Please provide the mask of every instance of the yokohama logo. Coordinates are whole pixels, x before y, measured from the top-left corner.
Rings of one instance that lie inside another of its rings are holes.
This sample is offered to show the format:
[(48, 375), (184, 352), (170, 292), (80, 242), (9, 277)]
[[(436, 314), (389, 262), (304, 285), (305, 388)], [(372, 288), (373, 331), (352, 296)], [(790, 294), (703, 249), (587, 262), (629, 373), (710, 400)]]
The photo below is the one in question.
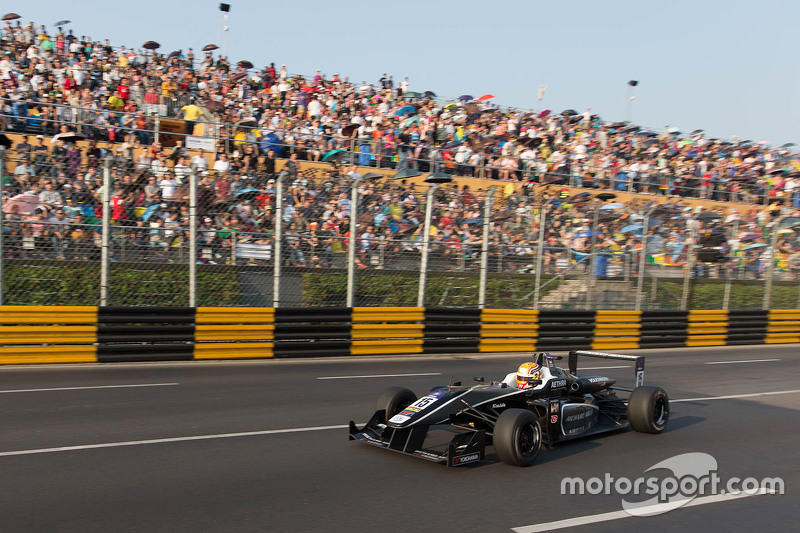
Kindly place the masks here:
[(480, 459), (480, 454), (476, 453), (462, 456), (454, 457), (453, 464), (458, 465), (476, 461)]

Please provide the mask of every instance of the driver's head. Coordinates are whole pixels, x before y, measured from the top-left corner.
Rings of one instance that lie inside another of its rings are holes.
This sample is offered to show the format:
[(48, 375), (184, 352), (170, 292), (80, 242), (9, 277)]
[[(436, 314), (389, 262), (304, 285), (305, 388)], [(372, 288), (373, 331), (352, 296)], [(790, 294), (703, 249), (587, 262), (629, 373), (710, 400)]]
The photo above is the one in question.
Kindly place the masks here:
[(516, 381), (518, 389), (526, 389), (534, 386), (533, 381), (536, 380), (541, 379), (541, 367), (537, 363), (531, 362), (524, 362), (519, 368), (517, 372)]

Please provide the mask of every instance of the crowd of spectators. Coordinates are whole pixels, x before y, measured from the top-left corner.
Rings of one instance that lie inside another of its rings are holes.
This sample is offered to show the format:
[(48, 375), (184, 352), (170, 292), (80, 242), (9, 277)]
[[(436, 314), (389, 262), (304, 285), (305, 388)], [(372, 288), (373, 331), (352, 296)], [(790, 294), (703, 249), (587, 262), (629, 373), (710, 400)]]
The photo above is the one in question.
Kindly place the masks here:
[[(377, 83), (354, 82), (338, 74), (290, 75), (285, 65), (256, 69), (192, 50), (162, 54), (129, 48), (28, 24), (6, 22), (2, 30), (0, 73), (3, 130), (24, 134), (7, 159), (15, 163), (6, 198), (27, 194), (39, 198), (36, 209), (25, 212), (20, 201), (4, 211), (14, 226), (10, 249), (22, 256), (45, 240), (56, 257), (87, 258), (97, 246), (97, 233), (91, 226), (102, 213), (102, 161), (112, 156), (111, 218), (132, 249), (181, 247), (188, 224), (188, 181), (192, 166), (197, 167), (203, 262), (235, 257), (234, 242), (268, 245), (274, 226), (275, 171), (283, 159), (290, 174), (283, 208), (289, 264), (308, 267), (330, 265), (349, 242), (349, 216), (358, 216), (357, 259), (360, 268), (389, 267), (387, 259), (418, 251), (424, 191), (397, 181), (363, 183), (358, 213), (350, 212), (350, 179), (368, 167), (402, 170), (407, 168), (523, 184), (520, 189), (501, 187), (490, 235), (495, 269), (517, 271), (529, 268), (539, 237), (539, 212), (549, 195), (545, 269), (558, 269), (558, 259), (574, 262), (597, 248), (625, 254), (642, 248), (640, 233), (646, 233), (648, 255), (664, 254), (676, 265), (692, 242), (692, 214), (681, 202), (682, 196), (736, 202), (740, 214), (721, 213), (729, 228), (738, 228), (729, 240), (758, 234), (764, 243), (767, 224), (775, 218), (752, 206), (772, 202), (775, 213), (788, 214), (800, 204), (800, 183), (790, 149), (737, 140), (710, 139), (699, 129), (687, 135), (670, 128), (653, 132), (628, 123), (607, 123), (589, 110), (557, 113), (499, 108), (469, 94), (450, 101), (410, 90), (410, 80), (383, 75)], [(479, 225), (484, 190), (444, 186), (438, 191), (432, 249), (448, 268), (471, 268), (482, 238)], [(559, 192), (566, 185), (667, 196), (672, 211), (659, 227), (622, 232), (642, 215), (646, 203), (634, 200), (595, 225), (596, 201), (570, 201)], [(162, 146), (153, 135), (159, 115), (185, 119), (185, 134), (192, 134), (200, 122), (218, 139), (214, 152)], [(303, 161), (321, 161), (340, 148), (352, 167), (343, 167), (336, 158), (325, 175), (304, 172)], [(781, 251), (794, 256), (800, 248), (792, 233), (781, 238)], [(63, 224), (88, 224), (85, 230), (67, 232)], [(78, 129), (89, 145), (71, 141)]]

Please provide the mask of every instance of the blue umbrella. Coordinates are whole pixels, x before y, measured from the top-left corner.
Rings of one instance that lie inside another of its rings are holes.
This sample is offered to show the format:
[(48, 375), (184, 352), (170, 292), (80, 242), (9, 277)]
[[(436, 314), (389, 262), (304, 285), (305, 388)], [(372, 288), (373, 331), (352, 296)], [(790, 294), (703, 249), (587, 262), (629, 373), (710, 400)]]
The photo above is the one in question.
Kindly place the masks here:
[(143, 213), (141, 217), (143, 221), (147, 222), (155, 212), (160, 208), (160, 204), (154, 204), (150, 206), (149, 206)]
[(603, 210), (607, 210), (623, 208), (624, 206), (623, 204), (616, 202), (612, 202), (614, 203), (605, 204), (598, 209)]
[(417, 108), (413, 106), (408, 105), (402, 107), (398, 110), (395, 112), (395, 116), (399, 116), (397, 117), (403, 116), (407, 114), (411, 114), (415, 112)]
[(460, 101), (465, 102), (474, 100), (474, 97), (470, 95), (462, 95), (457, 99)]
[(596, 236), (601, 235), (601, 232), (597, 231), (586, 231), (576, 235), (577, 237), (582, 238)]
[(237, 198), (246, 197), (254, 198), (260, 193), (259, 189), (253, 188), (244, 188), (233, 195)]
[(643, 229), (643, 224), (631, 224), (622, 228), (620, 231), (623, 234)]

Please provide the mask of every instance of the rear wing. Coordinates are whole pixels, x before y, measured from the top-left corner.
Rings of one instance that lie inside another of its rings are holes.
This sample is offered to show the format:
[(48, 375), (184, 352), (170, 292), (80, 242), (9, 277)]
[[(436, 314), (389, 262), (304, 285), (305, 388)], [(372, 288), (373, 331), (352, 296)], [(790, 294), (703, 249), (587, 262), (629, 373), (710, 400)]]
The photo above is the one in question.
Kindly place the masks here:
[(635, 362), (635, 386), (638, 387), (644, 385), (644, 374), (645, 360), (644, 356), (634, 356), (599, 352), (587, 351), (578, 351), (569, 351), (569, 372), (572, 374), (577, 374), (578, 360), (578, 356), (617, 360), (631, 361)]

